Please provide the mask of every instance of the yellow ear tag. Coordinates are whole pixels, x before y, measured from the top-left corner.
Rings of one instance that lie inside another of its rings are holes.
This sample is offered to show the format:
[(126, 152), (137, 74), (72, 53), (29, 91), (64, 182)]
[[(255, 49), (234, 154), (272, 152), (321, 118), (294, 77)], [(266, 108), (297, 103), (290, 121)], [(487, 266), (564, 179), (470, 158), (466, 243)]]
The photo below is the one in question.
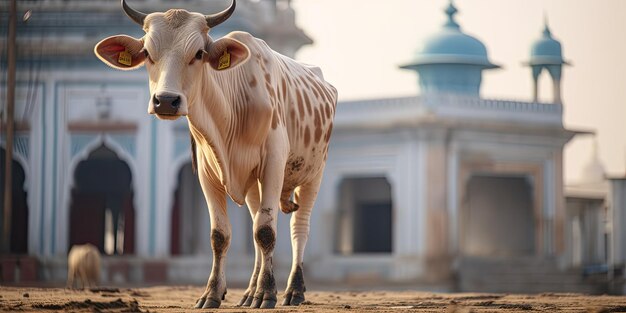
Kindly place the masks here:
[(226, 49), (221, 57), (220, 55), (218, 67), (217, 69), (220, 70), (225, 69), (230, 67), (230, 53), (226, 52), (228, 51)]
[(132, 55), (126, 50), (124, 51), (120, 52), (118, 59), (118, 61), (119, 63), (127, 66), (131, 66), (132, 64)]

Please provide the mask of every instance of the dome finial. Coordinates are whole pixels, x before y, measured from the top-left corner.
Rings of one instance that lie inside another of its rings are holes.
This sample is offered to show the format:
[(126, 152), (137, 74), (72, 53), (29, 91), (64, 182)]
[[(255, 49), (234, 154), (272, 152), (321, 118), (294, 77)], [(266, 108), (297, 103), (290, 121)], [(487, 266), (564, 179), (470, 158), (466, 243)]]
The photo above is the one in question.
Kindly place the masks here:
[(453, 28), (460, 29), (460, 27), (456, 22), (454, 19), (454, 16), (458, 11), (454, 5), (453, 0), (449, 0), (449, 4), (445, 10), (444, 11), (448, 17), (448, 19), (444, 26)]
[(547, 14), (544, 10), (544, 28), (543, 33), (544, 37), (548, 38), (552, 38), (550, 28), (549, 30), (548, 18)]

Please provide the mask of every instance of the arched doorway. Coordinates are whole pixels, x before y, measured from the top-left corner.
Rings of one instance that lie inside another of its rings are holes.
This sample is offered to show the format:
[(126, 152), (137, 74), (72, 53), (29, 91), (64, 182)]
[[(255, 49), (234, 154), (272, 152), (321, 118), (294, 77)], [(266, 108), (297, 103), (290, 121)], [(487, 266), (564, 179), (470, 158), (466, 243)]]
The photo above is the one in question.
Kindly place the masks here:
[[(14, 159), (12, 162), (12, 203), (11, 224), (10, 253), (25, 254), (28, 252), (28, 218), (27, 193), (24, 188), (25, 178), (25, 172), (22, 166)], [(0, 171), (1, 175), (0, 182), (0, 205), (4, 205), (5, 171), (5, 162), (6, 154), (5, 149), (0, 148)], [(3, 234), (4, 214), (0, 214), (0, 228)]]
[[(170, 254), (174, 256), (201, 256), (205, 259), (207, 255), (212, 255), (210, 238), (211, 228), (210, 217), (205, 197), (199, 182), (198, 174), (193, 173), (190, 162), (183, 165), (180, 169), (177, 176), (177, 186), (174, 192), (170, 220)], [(241, 253), (245, 255), (254, 255), (254, 244), (252, 240), (252, 221), (247, 208), (240, 208), (227, 195), (226, 200), (227, 209), (233, 232), (229, 253)]]
[(335, 252), (346, 255), (364, 253), (392, 253), (393, 214), (392, 205), (392, 194), (391, 185), (385, 177), (370, 177), (366, 178), (347, 178), (342, 181), (339, 187), (339, 217), (337, 226), (338, 240), (335, 244)]
[(98, 247), (101, 252), (107, 254), (132, 254), (134, 250), (134, 220), (133, 193), (131, 185), (132, 175), (128, 164), (119, 158), (115, 152), (105, 146), (101, 145), (90, 153), (87, 159), (80, 162), (75, 169), (74, 178), (74, 187), (71, 192), (69, 245), (90, 243)]
[(465, 256), (488, 257), (516, 257), (533, 255), (535, 250), (535, 222), (533, 204), (532, 184), (526, 176), (485, 175), (474, 175), (468, 180), (465, 206), (462, 216), (462, 230), (461, 235), (462, 251)]
[(174, 201), (171, 213), (171, 233), (170, 250), (172, 255), (195, 255), (200, 254), (205, 255), (211, 253), (210, 236), (210, 220), (206, 203), (197, 175), (193, 173), (191, 163), (186, 163), (180, 170), (178, 176), (178, 185), (174, 193)]

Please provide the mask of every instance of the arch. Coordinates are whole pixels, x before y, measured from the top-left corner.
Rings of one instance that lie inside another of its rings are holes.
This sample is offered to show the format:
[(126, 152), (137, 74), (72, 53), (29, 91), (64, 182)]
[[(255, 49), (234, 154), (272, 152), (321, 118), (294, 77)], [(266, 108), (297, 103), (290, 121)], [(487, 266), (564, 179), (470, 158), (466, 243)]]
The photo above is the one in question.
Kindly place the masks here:
[(180, 167), (172, 197), (173, 201), (170, 212), (170, 253), (173, 255), (186, 255), (209, 254), (211, 245), (209, 236), (210, 230), (210, 220), (203, 192), (196, 175), (192, 173), (191, 162), (187, 162)]
[(169, 245), (169, 251), (170, 255), (178, 255), (183, 254), (179, 245), (180, 234), (178, 233), (180, 225), (176, 224), (180, 222), (180, 216), (176, 216), (179, 212), (175, 211), (180, 208), (177, 202), (180, 182), (180, 175), (183, 169), (186, 165), (191, 164), (191, 158), (190, 154), (181, 154), (176, 156), (167, 174), (168, 181), (175, 182), (168, 185), (168, 194), (172, 195), (169, 199), (167, 215), (168, 214), (170, 218), (169, 233), (166, 237), (170, 240)]
[[(63, 192), (59, 215), (63, 217), (62, 223), (69, 223), (70, 219), (71, 191), (76, 187), (74, 174), (79, 163), (87, 159), (92, 151), (101, 146), (104, 146), (114, 152), (118, 158), (126, 163), (130, 169), (131, 175), (131, 186), (135, 195), (139, 189), (139, 170), (135, 158), (129, 153), (115, 140), (111, 136), (101, 133), (94, 136), (91, 140), (81, 147), (81, 149), (70, 157), (69, 163), (63, 176), (66, 178), (67, 183), (63, 184), (65, 188)], [(70, 230), (69, 224), (65, 224), (57, 229), (65, 229), (65, 242), (70, 243)], [(142, 207), (138, 202), (141, 200), (135, 196), (132, 199), (132, 207), (136, 209)], [(132, 237), (137, 239), (137, 227), (133, 227), (135, 232)], [(70, 250), (70, 246), (66, 246), (66, 252)]]
[(340, 196), (337, 200), (339, 211), (336, 229), (338, 240), (335, 244), (335, 252), (346, 255), (364, 253), (393, 253), (393, 194), (392, 185), (389, 179), (383, 175), (375, 176), (343, 177), (338, 186)]
[[(24, 172), (25, 178), (23, 185), (24, 190), (27, 190), (30, 182), (30, 171), (29, 162), (27, 158), (16, 150), (15, 148), (13, 151), (13, 160), (16, 161)], [(3, 158), (6, 156), (6, 141), (5, 143), (4, 141), (0, 143), (0, 147)], [(1, 166), (4, 167), (4, 161)]]
[[(181, 155), (175, 158), (170, 169), (168, 173), (168, 181), (173, 182), (178, 182), (179, 174), (183, 168), (187, 165), (191, 164), (191, 157), (188, 153), (187, 155)], [(169, 184), (169, 191), (168, 189), (169, 194), (174, 194), (178, 188), (178, 183)], [(173, 208), (175, 201), (174, 197), (172, 197), (168, 206), (168, 208)]]
[(135, 209), (133, 201), (134, 196), (132, 171), (129, 164), (125, 161), (103, 141), (100, 145), (92, 149), (86, 158), (76, 164), (71, 176), (72, 182), (70, 189), (68, 240), (70, 248), (73, 244), (91, 243), (107, 254), (128, 254), (134, 252), (135, 225)]
[[(26, 186), (27, 172), (19, 160), (19, 158), (14, 157), (12, 161), (12, 201), (10, 247), (10, 253), (25, 254), (28, 252), (28, 228), (29, 212), (27, 190)], [(6, 153), (4, 147), (0, 147), (0, 162), (1, 166), (0, 171), (0, 203), (4, 203), (5, 163)], [(0, 228), (4, 225), (3, 221), (4, 213), (0, 218)]]
[(553, 65), (536, 65), (532, 67), (534, 95), (533, 96), (535, 102), (554, 103), (560, 103), (561, 101), (560, 89), (561, 73), (561, 66)]

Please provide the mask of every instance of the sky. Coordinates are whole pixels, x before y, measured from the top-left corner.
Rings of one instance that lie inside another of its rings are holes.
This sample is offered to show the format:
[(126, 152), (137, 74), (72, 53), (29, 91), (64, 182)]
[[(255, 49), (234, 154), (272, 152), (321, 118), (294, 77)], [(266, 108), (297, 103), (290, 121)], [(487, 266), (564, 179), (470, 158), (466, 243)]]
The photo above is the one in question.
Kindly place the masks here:
[[(598, 155), (608, 176), (625, 176), (626, 170), (626, 0), (455, 0), (455, 5), (459, 11), (455, 17), (464, 32), (477, 38), (486, 45), (490, 60), (503, 68), (483, 72), (481, 97), (490, 98), (530, 101), (532, 96), (530, 69), (521, 64), (529, 58), (531, 43), (540, 36), (543, 29), (545, 15), (554, 38), (561, 42), (565, 59), (573, 64), (563, 70), (562, 83), (565, 127), (572, 130), (594, 130), (596, 135), (577, 136), (565, 146), (564, 169), (566, 184), (580, 181), (582, 168), (591, 161), (596, 140)], [(448, 4), (448, 0), (397, 0), (385, 1), (363, 0), (292, 0), (292, 6), (296, 12), (296, 22), (316, 43), (303, 47), (296, 56), (298, 60), (320, 66), (326, 79), (339, 89), (340, 100), (394, 97), (420, 94), (416, 73), (397, 68), (408, 61), (426, 38), (438, 30), (447, 18), (442, 11)], [(551, 81), (545, 72), (540, 78), (540, 100), (551, 100)]]

